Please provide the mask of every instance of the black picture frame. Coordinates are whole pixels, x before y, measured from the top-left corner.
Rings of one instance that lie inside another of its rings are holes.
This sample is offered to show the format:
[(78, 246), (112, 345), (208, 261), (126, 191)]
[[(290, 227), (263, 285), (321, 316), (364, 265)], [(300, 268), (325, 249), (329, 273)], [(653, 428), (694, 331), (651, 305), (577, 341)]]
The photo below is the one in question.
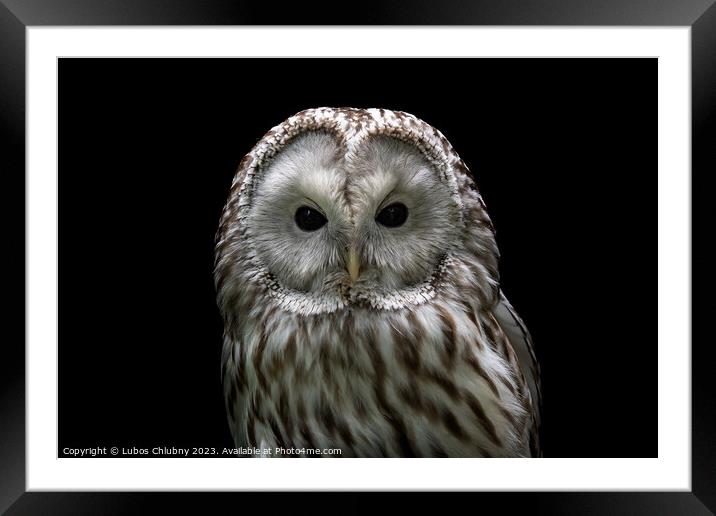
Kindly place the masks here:
[[(709, 193), (702, 183), (716, 167), (716, 5), (713, 0), (573, 0), (569, 2), (554, 0), (527, 2), (520, 0), (413, 2), (359, 2), (345, 12), (297, 2), (291, 7), (278, 9), (276, 5), (223, 0), (143, 0), (0, 0), (0, 163), (5, 194), (25, 200), (25, 29), (34, 25), (281, 25), (285, 24), (370, 25), (412, 25), (691, 26), (692, 114), (692, 232), (714, 215), (714, 206), (703, 198)], [(711, 370), (716, 356), (709, 340), (702, 337), (707, 305), (694, 303), (692, 350), (692, 492), (588, 493), (500, 493), (454, 494), (454, 507), (467, 503), (474, 507), (492, 507), (502, 510), (526, 509), (549, 514), (567, 513), (614, 514), (711, 514), (716, 512), (716, 401)], [(7, 336), (0, 347), (0, 510), (12, 514), (101, 514), (138, 513), (149, 503), (161, 503), (162, 512), (203, 512), (217, 501), (233, 513), (248, 505), (266, 506), (266, 494), (239, 493), (129, 493), (25, 492), (25, 339)], [(292, 512), (326, 510), (336, 513), (336, 503), (342, 504), (340, 512), (364, 512), (384, 502), (381, 494), (351, 493), (329, 503), (324, 493), (303, 493), (297, 496), (271, 495), (271, 512), (290, 506)], [(6, 242), (9, 276), (20, 280), (25, 261), (25, 228), (19, 224), (16, 209), (5, 202)], [(701, 274), (692, 291), (694, 299), (713, 287), (713, 273), (707, 273), (714, 254), (706, 243), (692, 241), (692, 268)], [(24, 336), (24, 296), (10, 296), (11, 289), (5, 289), (6, 321)], [(403, 496), (403, 510), (445, 510), (444, 502), (428, 500), (424, 495)]]

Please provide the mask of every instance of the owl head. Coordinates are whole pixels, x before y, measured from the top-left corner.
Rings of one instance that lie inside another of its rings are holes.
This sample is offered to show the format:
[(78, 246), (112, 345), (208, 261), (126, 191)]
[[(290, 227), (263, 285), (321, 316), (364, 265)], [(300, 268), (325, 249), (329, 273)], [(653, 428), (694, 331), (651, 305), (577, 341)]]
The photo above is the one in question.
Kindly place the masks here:
[(221, 221), (218, 235), (215, 274), (220, 304), (225, 311), (240, 302), (241, 296), (263, 296), (282, 309), (309, 315), (361, 307), (377, 310), (393, 310), (426, 302), (444, 289), (458, 287), (455, 283), (466, 282), (483, 290), (486, 296), (493, 294), (497, 283), (497, 253), (492, 226), (466, 166), (440, 132), (410, 114), (382, 109), (320, 108), (303, 111), (270, 130), (241, 162)]

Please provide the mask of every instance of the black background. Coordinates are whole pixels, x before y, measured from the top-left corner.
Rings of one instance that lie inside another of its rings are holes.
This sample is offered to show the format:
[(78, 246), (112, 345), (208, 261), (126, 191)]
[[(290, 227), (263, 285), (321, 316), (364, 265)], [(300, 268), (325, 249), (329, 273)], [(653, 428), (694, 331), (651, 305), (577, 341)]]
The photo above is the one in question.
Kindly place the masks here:
[(221, 322), (215, 305), (212, 275), (214, 233), (237, 163), (265, 131), (299, 110), (319, 106), (382, 107), (409, 111), (441, 130), (473, 171), (497, 231), (503, 289), (532, 332), (543, 373), (543, 449), (547, 457), (645, 457), (657, 455), (656, 238), (657, 102), (656, 59), (576, 59), (248, 60), (60, 59), (59, 70), (59, 456), (64, 447), (231, 446), (219, 377)]

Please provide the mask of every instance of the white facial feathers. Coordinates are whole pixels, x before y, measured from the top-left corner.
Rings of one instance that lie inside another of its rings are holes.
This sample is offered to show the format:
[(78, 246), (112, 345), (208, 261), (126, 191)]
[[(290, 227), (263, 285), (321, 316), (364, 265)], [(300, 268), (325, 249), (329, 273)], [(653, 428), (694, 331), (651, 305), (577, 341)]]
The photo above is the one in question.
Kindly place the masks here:
[[(457, 245), (460, 233), (460, 208), (451, 196), (449, 188), (419, 151), (411, 145), (389, 137), (377, 137), (369, 140), (353, 162), (350, 176), (352, 185), (351, 191), (357, 214), (356, 222), (360, 228), (360, 246), (364, 253), (363, 258), (373, 267), (382, 286), (387, 289), (395, 289), (423, 281), (435, 271), (443, 257)], [(403, 204), (407, 209), (408, 215), (405, 223), (397, 227), (387, 227), (375, 222), (375, 217), (386, 207), (396, 203)]]
[[(321, 294), (341, 288), (349, 281), (348, 264), (350, 253), (354, 253), (359, 261), (360, 277), (351, 281), (354, 294), (362, 289), (389, 294), (427, 280), (436, 270), (444, 256), (456, 245), (460, 234), (460, 209), (455, 202), (448, 186), (416, 147), (393, 138), (383, 136), (367, 139), (348, 161), (337, 138), (327, 132), (308, 131), (299, 135), (278, 152), (259, 174), (252, 193), (253, 205), (248, 215), (247, 230), (255, 249), (256, 257), (283, 287), (300, 291)], [(326, 225), (308, 232), (297, 225), (296, 213), (302, 206), (315, 210), (325, 217)], [(382, 210), (397, 203), (407, 210), (406, 220), (397, 226), (386, 226), (375, 219)]]
[[(334, 139), (324, 133), (307, 133), (297, 137), (273, 159), (260, 178), (253, 194), (253, 204), (248, 216), (247, 235), (253, 244), (257, 259), (284, 287), (301, 291), (315, 291), (322, 290), (326, 281), (330, 272), (339, 270), (344, 258), (342, 236), (346, 230), (344, 223), (347, 217), (340, 199), (346, 178), (339, 168), (338, 148)], [(304, 206), (317, 210), (330, 222), (320, 230), (309, 232), (300, 229), (295, 222), (296, 211)]]

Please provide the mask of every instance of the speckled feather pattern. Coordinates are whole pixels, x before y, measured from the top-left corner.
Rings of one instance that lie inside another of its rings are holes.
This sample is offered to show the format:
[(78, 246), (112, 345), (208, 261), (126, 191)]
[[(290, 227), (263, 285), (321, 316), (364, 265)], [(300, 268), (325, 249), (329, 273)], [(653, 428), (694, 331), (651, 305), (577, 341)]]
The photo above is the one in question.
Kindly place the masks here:
[[(498, 254), (493, 229), (484, 204), (465, 164), (438, 130), (410, 114), (382, 109), (318, 108), (300, 112), (269, 131), (242, 160), (231, 187), (217, 235), (215, 277), (218, 303), (225, 325), (222, 372), (229, 422), (236, 445), (326, 448), (341, 447), (342, 456), (373, 457), (396, 456), (523, 457), (539, 455), (539, 369), (526, 328), (500, 290), (497, 266)], [(417, 149), (447, 188), (458, 210), (453, 238), (429, 274), (416, 283), (397, 289), (369, 289), (356, 294), (302, 292), (285, 286), (267, 267), (254, 245), (249, 217), (262, 176), (275, 158), (300, 135), (319, 130), (334, 137), (347, 170), (360, 161), (363, 147), (376, 136), (394, 138)]]

